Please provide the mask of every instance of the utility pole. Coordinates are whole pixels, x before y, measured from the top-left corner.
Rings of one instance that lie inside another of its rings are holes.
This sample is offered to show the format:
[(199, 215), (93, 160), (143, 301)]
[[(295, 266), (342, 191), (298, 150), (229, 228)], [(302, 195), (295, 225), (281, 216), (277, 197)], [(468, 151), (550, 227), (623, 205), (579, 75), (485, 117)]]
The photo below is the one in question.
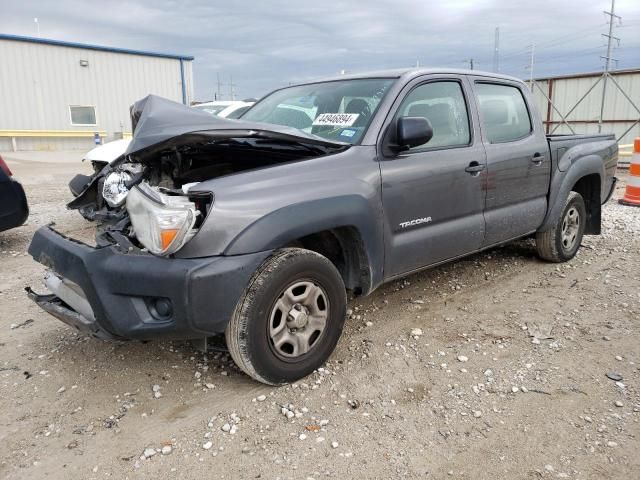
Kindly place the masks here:
[(463, 60), (464, 63), (468, 63), (469, 64), (469, 68), (470, 70), (474, 70), (474, 60), (475, 59), (471, 58), (467, 60)]
[(34, 22), (36, 26), (37, 35), (39, 38), (40, 34), (40, 29), (39, 22), (37, 17), (34, 17)]
[(499, 27), (496, 27), (495, 31), (494, 44), (493, 70), (495, 73), (499, 72)]
[(219, 73), (217, 73), (217, 89), (214, 100), (220, 100), (220, 90), (221, 86)]
[(602, 57), (605, 61), (602, 95), (600, 113), (598, 125), (598, 133), (601, 133), (605, 103), (606, 89), (609, 73), (611, 60), (618, 61), (611, 57), (613, 40), (617, 41), (619, 46), (619, 38), (613, 36), (613, 30), (614, 20), (616, 17), (619, 21), (621, 17), (615, 14), (615, 0), (611, 0), (611, 11), (602, 12), (609, 16), (609, 29), (608, 34), (601, 34), (607, 38), (607, 52), (606, 57)]
[(533, 93), (533, 78), (534, 64), (535, 44), (533, 44), (529, 47), (531, 48), (530, 57), (530, 63), (529, 68), (530, 72), (530, 82), (529, 80), (530, 85), (530, 89)]
[(231, 73), (229, 77), (230, 81), (229, 85), (230, 89), (230, 98), (233, 102), (235, 99), (235, 91), (234, 89), (235, 85), (233, 82), (232, 75)]

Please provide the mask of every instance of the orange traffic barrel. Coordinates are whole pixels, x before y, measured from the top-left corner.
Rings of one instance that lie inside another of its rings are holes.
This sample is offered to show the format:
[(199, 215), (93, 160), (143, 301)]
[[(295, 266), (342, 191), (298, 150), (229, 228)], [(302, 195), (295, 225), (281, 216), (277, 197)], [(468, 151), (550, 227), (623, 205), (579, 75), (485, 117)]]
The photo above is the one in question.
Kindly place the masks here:
[(629, 170), (629, 175), (627, 180), (625, 194), (618, 202), (624, 205), (636, 206), (640, 206), (640, 137), (635, 139), (634, 144), (634, 150), (631, 158)]

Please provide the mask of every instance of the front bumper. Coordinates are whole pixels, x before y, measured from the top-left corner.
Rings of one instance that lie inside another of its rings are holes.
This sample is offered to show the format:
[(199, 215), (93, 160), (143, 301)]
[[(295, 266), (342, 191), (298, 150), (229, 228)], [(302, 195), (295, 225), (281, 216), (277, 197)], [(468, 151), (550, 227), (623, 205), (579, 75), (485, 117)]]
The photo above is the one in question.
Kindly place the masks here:
[[(191, 339), (207, 337), (224, 331), (236, 305), (254, 272), (271, 252), (262, 252), (237, 256), (190, 259), (164, 258), (141, 252), (123, 252), (116, 246), (95, 248), (66, 237), (49, 227), (41, 227), (35, 234), (27, 251), (33, 258), (53, 271), (59, 279), (71, 286), (90, 306), (93, 315), (80, 313), (56, 295), (39, 295), (28, 289), (29, 296), (47, 312), (79, 330), (101, 338), (146, 340), (157, 338)], [(158, 308), (158, 301), (162, 302), (163, 309)]]

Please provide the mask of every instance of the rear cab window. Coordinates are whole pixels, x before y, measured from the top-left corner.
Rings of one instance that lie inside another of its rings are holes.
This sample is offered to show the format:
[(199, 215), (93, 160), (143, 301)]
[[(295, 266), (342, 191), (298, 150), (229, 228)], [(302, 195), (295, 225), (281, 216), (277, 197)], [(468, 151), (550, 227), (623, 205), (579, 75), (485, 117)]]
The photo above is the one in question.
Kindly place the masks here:
[(532, 124), (528, 109), (522, 93), (518, 87), (509, 85), (492, 83), (484, 83), (476, 82), (475, 87), (481, 119), (481, 125), (488, 143), (500, 143), (516, 141), (529, 136), (532, 132)]

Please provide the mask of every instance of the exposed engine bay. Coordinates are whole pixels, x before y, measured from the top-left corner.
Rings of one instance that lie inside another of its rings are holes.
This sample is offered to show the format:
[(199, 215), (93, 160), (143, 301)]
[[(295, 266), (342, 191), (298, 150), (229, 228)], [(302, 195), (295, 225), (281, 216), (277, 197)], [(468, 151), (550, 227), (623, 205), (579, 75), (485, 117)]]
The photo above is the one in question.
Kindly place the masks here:
[[(151, 95), (132, 107), (132, 122), (135, 126), (134, 137), (126, 153), (112, 162), (92, 161), (94, 172), (92, 176), (78, 175), (68, 184), (75, 198), (66, 206), (78, 210), (86, 219), (97, 222), (96, 240), (97, 246), (116, 245), (128, 249), (145, 249), (155, 254), (166, 255), (173, 253), (191, 238), (207, 216), (214, 203), (214, 194), (208, 191), (204, 192), (195, 188), (200, 182), (249, 170), (326, 155), (348, 148), (344, 144), (328, 142), (285, 127), (250, 124), (245, 125), (240, 121), (220, 119)], [(171, 117), (171, 126), (175, 125), (176, 135), (172, 135), (165, 123), (159, 122), (163, 112)], [(149, 230), (148, 221), (155, 222), (155, 233)], [(176, 119), (176, 109), (182, 117)]]

